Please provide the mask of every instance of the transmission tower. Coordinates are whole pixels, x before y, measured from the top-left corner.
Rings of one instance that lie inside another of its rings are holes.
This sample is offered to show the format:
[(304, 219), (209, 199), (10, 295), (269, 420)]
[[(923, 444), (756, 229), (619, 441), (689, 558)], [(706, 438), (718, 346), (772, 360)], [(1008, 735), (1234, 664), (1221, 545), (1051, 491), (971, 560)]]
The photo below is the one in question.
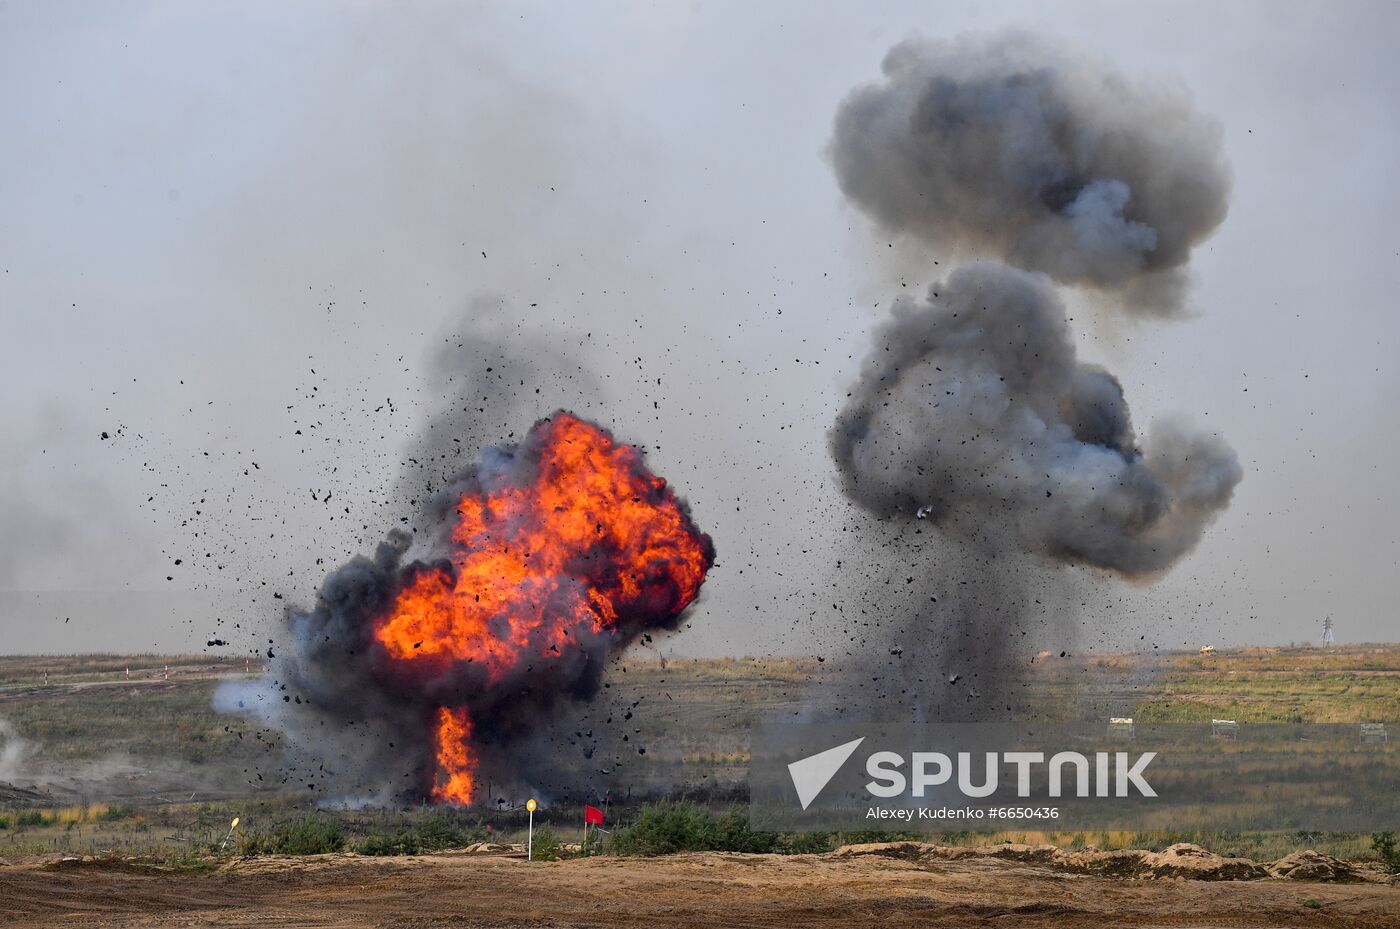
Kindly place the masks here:
[(1331, 617), (1325, 617), (1323, 627), (1323, 635), (1322, 642), (1323, 646), (1331, 646), (1335, 644), (1335, 639), (1333, 629), (1333, 622)]

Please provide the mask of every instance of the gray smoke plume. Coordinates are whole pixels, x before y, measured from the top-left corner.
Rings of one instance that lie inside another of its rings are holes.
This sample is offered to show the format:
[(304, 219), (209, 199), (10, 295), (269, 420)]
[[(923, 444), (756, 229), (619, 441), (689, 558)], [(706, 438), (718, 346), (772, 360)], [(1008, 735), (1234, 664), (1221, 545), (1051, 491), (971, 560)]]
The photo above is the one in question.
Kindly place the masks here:
[(462, 323), (442, 335), (426, 361), (426, 389), (433, 399), (425, 413), (421, 430), (409, 441), (397, 495), (405, 499), (424, 498), (460, 474), (480, 450), (501, 441), (516, 441), (520, 429), (558, 409), (569, 409), (587, 417), (606, 405), (605, 395), (590, 365), (585, 364), (574, 346), (579, 336), (560, 329), (540, 331), (521, 325), (529, 310), (499, 294), (480, 292), (469, 297)]
[(944, 41), (912, 39), (894, 46), (883, 61), (884, 80), (855, 89), (838, 109), (830, 151), (840, 186), (849, 199), (888, 232), (914, 236), (937, 249), (965, 256), (996, 257), (1022, 268), (1044, 272), (1059, 281), (1094, 287), (1120, 295), (1125, 312), (1164, 316), (1180, 310), (1191, 248), (1211, 233), (1225, 217), (1232, 180), (1217, 123), (1196, 112), (1183, 90), (1135, 83), (1096, 62), (1017, 32)]
[(854, 90), (838, 110), (830, 151), (841, 188), (883, 228), (932, 249), (1009, 262), (980, 261), (952, 272), (922, 299), (900, 299), (883, 324), (829, 436), (844, 492), (875, 521), (854, 531), (867, 558), (865, 598), (887, 615), (888, 658), (867, 677), (893, 687), (917, 718), (970, 719), (1020, 713), (1025, 680), (1017, 669), (1033, 637), (1070, 639), (1079, 597), (1102, 581), (1091, 572), (1066, 572), (1071, 564), (1146, 580), (1162, 573), (1196, 545), (1207, 525), (1226, 507), (1242, 472), (1234, 453), (1220, 437), (1165, 419), (1138, 436), (1120, 384), (1107, 370), (1080, 361), (1053, 281), (1094, 287), (1130, 316), (1166, 316), (1181, 309), (1190, 249), (1223, 221), (1231, 181), (1216, 125), (1195, 112), (1183, 92), (1140, 85), (1033, 38), (1006, 34), (944, 42), (910, 40), (891, 49), (884, 62), (885, 81)]
[(0, 717), (0, 781), (12, 781), (19, 778), (23, 769), (23, 765), (29, 746), (10, 722)]
[(981, 540), (979, 547), (989, 550), (1007, 539), (1007, 548), (1140, 577), (1163, 571), (1197, 543), (1206, 525), (1225, 507), (1242, 473), (1234, 452), (1218, 437), (1171, 421), (1159, 422), (1139, 441), (1119, 382), (1103, 368), (1078, 361), (1060, 300), (1044, 277), (996, 265), (975, 265), (955, 270), (945, 282), (933, 285), (925, 301), (900, 300), (880, 328), (859, 380), (833, 428), (830, 443), (848, 495), (877, 516), (923, 517), (949, 535)]

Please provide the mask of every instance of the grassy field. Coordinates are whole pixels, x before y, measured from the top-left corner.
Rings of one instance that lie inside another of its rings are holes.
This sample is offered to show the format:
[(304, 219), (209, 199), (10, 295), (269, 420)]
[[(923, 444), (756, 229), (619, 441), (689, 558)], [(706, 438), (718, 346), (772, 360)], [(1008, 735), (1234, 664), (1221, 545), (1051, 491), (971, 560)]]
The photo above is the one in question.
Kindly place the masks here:
[[(293, 821), (308, 811), (306, 799), (248, 776), (249, 769), (274, 765), (280, 749), (276, 736), (213, 711), (213, 690), (223, 678), (255, 678), (263, 669), (242, 660), (207, 657), (93, 655), (73, 657), (0, 657), (0, 855), (87, 851), (178, 854), (219, 843), (235, 814), (257, 827)], [(1142, 722), (1208, 722), (1214, 717), (1249, 722), (1400, 722), (1400, 646), (1361, 645), (1331, 648), (1256, 648), (1200, 654), (1041, 657), (1027, 666), (1033, 712), (1043, 720), (1132, 715)], [(746, 659), (712, 660), (628, 660), (611, 670), (606, 700), (620, 711), (637, 707), (633, 722), (649, 751), (632, 773), (615, 815), (620, 822), (660, 793), (718, 807), (740, 798), (752, 726), (766, 712), (800, 709), (837, 671), (814, 660)], [(1304, 844), (1364, 858), (1369, 840), (1354, 836), (1195, 835), (1222, 851), (1271, 858)], [(423, 811), (342, 812), (345, 842), (351, 846), (369, 836), (415, 832)], [(1113, 848), (1165, 844), (1168, 833), (1035, 834), (1019, 832), (1002, 837)], [(483, 812), (452, 826), (462, 835), (514, 838), (521, 824), (516, 811)], [(573, 824), (573, 811), (558, 811), (562, 822)], [(987, 841), (983, 835), (952, 841)]]

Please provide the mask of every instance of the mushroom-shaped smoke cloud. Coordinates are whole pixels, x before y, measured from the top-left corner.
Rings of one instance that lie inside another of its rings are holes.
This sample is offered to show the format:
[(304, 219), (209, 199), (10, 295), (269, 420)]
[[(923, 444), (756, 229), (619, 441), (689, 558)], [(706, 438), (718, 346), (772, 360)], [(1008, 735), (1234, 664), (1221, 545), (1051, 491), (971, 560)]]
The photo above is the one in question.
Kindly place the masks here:
[(1232, 180), (1218, 124), (1197, 112), (1183, 90), (1131, 82), (1103, 65), (1017, 32), (947, 41), (909, 40), (894, 46), (883, 61), (884, 80), (855, 89), (840, 106), (830, 151), (839, 183), (846, 196), (888, 232), (913, 236), (946, 253), (999, 258), (1017, 267), (1044, 272), (1060, 282), (1091, 286), (1120, 296), (1128, 312), (1167, 316), (1180, 310), (1186, 283), (1185, 266), (1193, 246), (1212, 233), (1226, 215)]
[(879, 329), (858, 382), (830, 437), (847, 495), (879, 516), (923, 514), (946, 532), (1006, 541), (1005, 550), (1033, 552), (1061, 561), (1087, 564), (1135, 576), (1162, 571), (1195, 545), (1208, 522), (1227, 505), (1242, 472), (1234, 453), (1220, 438), (1169, 422), (1157, 423), (1139, 443), (1119, 383), (1105, 369), (1078, 361), (1060, 300), (1045, 277), (995, 265), (973, 265), (956, 270), (923, 301), (900, 301)]

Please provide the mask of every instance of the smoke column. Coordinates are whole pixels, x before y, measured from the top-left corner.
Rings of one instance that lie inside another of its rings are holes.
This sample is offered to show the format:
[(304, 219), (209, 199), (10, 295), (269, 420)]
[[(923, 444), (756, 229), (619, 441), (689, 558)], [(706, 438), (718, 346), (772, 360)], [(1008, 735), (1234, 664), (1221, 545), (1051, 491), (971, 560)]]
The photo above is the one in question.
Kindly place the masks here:
[(908, 236), (939, 254), (981, 258), (932, 285), (924, 299), (900, 299), (882, 324), (829, 437), (844, 492), (876, 521), (863, 538), (905, 527), (885, 548), (898, 560), (922, 550), (926, 570), (910, 570), (892, 640), (910, 669), (901, 675), (917, 712), (957, 718), (999, 712), (1015, 683), (1005, 666), (1032, 619), (1062, 612), (1080, 576), (1063, 569), (1075, 564), (1130, 578), (1152, 579), (1193, 548), (1242, 478), (1236, 455), (1222, 439), (1178, 421), (1159, 421), (1139, 436), (1119, 382), (1105, 369), (1080, 361), (1054, 282), (1088, 286), (1131, 317), (1165, 316), (1180, 312), (1190, 248), (1222, 222), (1231, 181), (1215, 124), (1195, 112), (1182, 92), (1138, 84), (1035, 39), (1005, 33), (950, 42), (906, 41), (886, 55), (884, 81), (856, 89), (839, 108), (830, 152), (840, 185), (851, 201), (886, 232)]

